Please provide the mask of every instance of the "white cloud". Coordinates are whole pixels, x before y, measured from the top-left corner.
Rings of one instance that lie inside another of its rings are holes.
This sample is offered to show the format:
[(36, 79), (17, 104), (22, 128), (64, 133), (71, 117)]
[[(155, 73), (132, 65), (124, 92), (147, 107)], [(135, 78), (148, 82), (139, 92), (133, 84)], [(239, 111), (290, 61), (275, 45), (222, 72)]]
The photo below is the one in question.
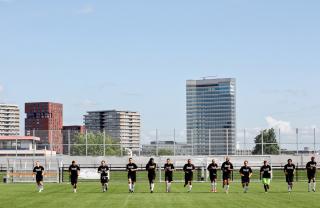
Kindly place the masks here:
[(269, 126), (269, 128), (273, 128), (280, 129), (281, 131), (281, 132), (289, 134), (289, 133), (293, 133), (294, 131), (290, 123), (291, 122), (286, 121), (278, 120), (270, 116), (267, 116), (265, 119)]
[(84, 5), (80, 8), (76, 10), (76, 14), (81, 14), (85, 15), (86, 14), (90, 14), (94, 12), (95, 10), (95, 9), (91, 4), (87, 4), (85, 5)]
[(0, 95), (4, 90), (4, 89), (3, 85), (0, 84)]

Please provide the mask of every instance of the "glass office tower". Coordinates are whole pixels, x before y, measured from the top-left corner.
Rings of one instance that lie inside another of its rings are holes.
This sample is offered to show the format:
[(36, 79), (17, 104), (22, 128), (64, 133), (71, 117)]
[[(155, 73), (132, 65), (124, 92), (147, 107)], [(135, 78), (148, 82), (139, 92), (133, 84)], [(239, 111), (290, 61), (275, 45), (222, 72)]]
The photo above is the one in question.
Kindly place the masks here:
[(234, 155), (236, 151), (236, 80), (232, 78), (225, 78), (221, 79), (213, 79), (191, 80), (187, 80), (186, 85), (186, 102), (187, 136), (187, 143), (193, 148), (191, 155)]

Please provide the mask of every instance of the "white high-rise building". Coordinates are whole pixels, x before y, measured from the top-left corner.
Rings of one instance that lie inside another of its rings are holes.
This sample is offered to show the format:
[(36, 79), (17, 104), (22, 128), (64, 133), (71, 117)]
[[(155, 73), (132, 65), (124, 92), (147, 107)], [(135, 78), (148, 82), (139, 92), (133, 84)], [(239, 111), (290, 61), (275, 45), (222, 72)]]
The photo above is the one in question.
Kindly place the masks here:
[(19, 108), (17, 105), (7, 104), (0, 104), (0, 136), (10, 136), (19, 135), (20, 133), (20, 115)]
[(186, 89), (187, 135), (187, 143), (192, 146), (193, 151), (191, 152), (195, 155), (234, 155), (236, 152), (236, 80), (233, 78), (218, 78), (214, 79), (187, 80), (186, 85)]
[(127, 148), (133, 150), (139, 150), (140, 146), (140, 114), (137, 112), (128, 111), (108, 110), (102, 111), (88, 111), (84, 117), (85, 129), (91, 131), (105, 132), (114, 139), (118, 139), (123, 148)]

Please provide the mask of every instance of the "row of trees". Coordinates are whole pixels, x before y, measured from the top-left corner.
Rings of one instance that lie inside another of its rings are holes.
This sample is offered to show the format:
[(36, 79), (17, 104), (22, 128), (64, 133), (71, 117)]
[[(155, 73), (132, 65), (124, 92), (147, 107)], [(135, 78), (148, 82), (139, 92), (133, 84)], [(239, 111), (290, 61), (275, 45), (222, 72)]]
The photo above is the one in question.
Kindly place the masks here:
[[(74, 137), (74, 145), (71, 146), (71, 154), (74, 155), (84, 156), (85, 155), (97, 156), (106, 155), (112, 155), (112, 156), (121, 154), (120, 141), (112, 138), (112, 137), (108, 135), (104, 135), (103, 133), (87, 133), (87, 135), (78, 133)], [(101, 145), (101, 144), (105, 144), (106, 145)]]
[[(256, 136), (254, 140), (255, 144), (255, 146), (252, 152), (253, 155), (259, 155), (263, 153), (263, 154), (274, 155), (279, 153), (280, 148), (277, 142), (275, 130), (272, 127), (271, 129), (263, 130), (260, 134)], [(263, 152), (262, 149), (262, 143), (263, 145)]]
[[(121, 146), (119, 140), (115, 139), (108, 135), (104, 135), (103, 133), (88, 133), (87, 135), (81, 134), (75, 134), (74, 141), (75, 145), (71, 145), (71, 154), (80, 156), (84, 155), (99, 156), (103, 155), (120, 156), (122, 151), (124, 151)], [(254, 138), (255, 146), (251, 154), (258, 155), (262, 154), (262, 138), (263, 140), (263, 153), (272, 155), (273, 154), (278, 154), (280, 148), (277, 143), (275, 130), (273, 128), (267, 129), (262, 132)], [(168, 149), (160, 148), (158, 151), (158, 155), (162, 156), (167, 155), (173, 155), (173, 151)], [(100, 145), (104, 143), (106, 145)]]

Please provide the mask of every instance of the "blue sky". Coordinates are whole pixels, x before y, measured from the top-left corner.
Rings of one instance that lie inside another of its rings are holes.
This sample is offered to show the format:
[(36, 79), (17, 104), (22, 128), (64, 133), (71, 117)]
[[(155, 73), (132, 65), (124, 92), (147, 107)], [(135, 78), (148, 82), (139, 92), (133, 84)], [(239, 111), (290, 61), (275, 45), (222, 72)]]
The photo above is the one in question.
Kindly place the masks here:
[(183, 0), (145, 1), (140, 0), (132, 1), (46, 1), (0, 0), (0, 102), (18, 103), (23, 111), (23, 102), (36, 101), (52, 101), (64, 103), (64, 124), (81, 124), (83, 114), (88, 110), (111, 109), (125, 109), (141, 112), (143, 131), (149, 131), (156, 128), (166, 130), (185, 128), (185, 79), (197, 79), (204, 76), (233, 77), (237, 79), (237, 118), (238, 128), (251, 128), (272, 125), (289, 125), (293, 127), (320, 126), (320, 99), (319, 95), (320, 61), (320, 1), (239, 0), (219, 1), (212, 0), (204, 1)]

